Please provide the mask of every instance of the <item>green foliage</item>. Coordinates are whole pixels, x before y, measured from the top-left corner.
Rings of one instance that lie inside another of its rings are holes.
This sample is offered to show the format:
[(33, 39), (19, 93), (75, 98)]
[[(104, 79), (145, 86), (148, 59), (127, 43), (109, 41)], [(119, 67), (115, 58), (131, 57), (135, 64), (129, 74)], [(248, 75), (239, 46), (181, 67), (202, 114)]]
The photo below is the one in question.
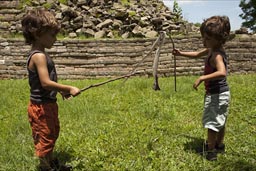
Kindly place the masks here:
[(241, 0), (239, 6), (242, 9), (243, 13), (239, 15), (243, 20), (246, 20), (242, 23), (242, 27), (243, 26), (250, 29), (254, 32), (256, 32), (256, 0)]
[(20, 9), (22, 9), (26, 6), (31, 6), (32, 5), (31, 0), (20, 0), (17, 8)]
[(32, 4), (31, 0), (20, 0), (19, 3), (23, 5), (32, 5)]
[[(33, 6), (33, 2), (37, 2), (36, 1), (30, 0), (20, 0), (19, 3), (18, 8), (21, 9), (22, 9), (26, 6)], [(51, 8), (52, 4), (52, 3), (45, 2), (43, 5), (43, 7), (47, 8), (47, 9)], [(67, 4), (68, 1), (66, 0), (57, 0), (62, 4)]]
[(175, 18), (174, 22), (176, 22), (180, 20), (181, 18), (182, 20), (182, 10), (180, 6), (179, 6), (177, 1), (175, 0), (174, 0), (173, 7), (173, 13), (174, 13), (176, 18)]
[(46, 3), (42, 5), (44, 6), (43, 7), (47, 9), (51, 8), (52, 4), (50, 3)]
[(130, 1), (128, 0), (121, 0), (122, 5), (126, 6), (129, 5), (130, 5)]
[(119, 31), (117, 30), (113, 30), (112, 32), (114, 36), (115, 39), (121, 39), (120, 34), (119, 36)]
[(63, 4), (67, 4), (68, 2), (68, 0), (58, 0), (59, 2)]
[[(8, 33), (8, 38), (15, 38), (20, 39), (24, 39), (23, 34), (19, 33), (10, 33), (9, 35)], [(7, 35), (3, 35), (3, 37), (5, 36)]]
[(111, 15), (115, 14), (116, 11), (112, 9), (108, 9), (107, 12), (110, 16)]
[[(201, 156), (195, 153), (195, 148), (199, 146), (206, 137), (206, 133), (201, 124), (201, 115), (203, 111), (203, 103), (204, 89), (202, 84), (197, 92), (192, 89), (192, 85), (197, 76), (177, 77), (178, 90), (174, 92), (173, 78), (159, 78), (161, 91), (152, 91), (153, 78), (139, 78), (135, 77), (131, 78), (124, 83), (120, 80), (95, 88), (89, 89), (73, 99), (64, 102), (58, 94), (59, 114), (61, 129), (60, 136), (56, 144), (55, 153), (62, 161), (70, 164), (74, 167), (73, 171), (113, 171), (122, 170), (136, 171), (140, 170), (149, 171), (161, 170), (166, 171), (180, 171), (189, 170), (193, 171), (206, 170), (222, 171), (245, 170), (252, 170), (256, 169), (255, 154), (256, 113), (255, 98), (256, 75), (232, 75), (228, 77), (232, 95), (230, 114), (227, 125), (227, 132), (225, 140), (227, 153), (219, 156), (219, 160), (215, 162), (208, 162)], [(30, 128), (27, 116), (27, 107), (29, 96), (28, 80), (0, 80), (0, 89), (2, 97), (0, 101), (0, 155), (0, 171), (35, 171), (38, 161), (34, 156), (34, 151)], [(61, 83), (82, 87), (101, 82), (107, 79), (93, 80), (60, 80)]]
[(132, 17), (136, 15), (136, 11), (129, 11), (129, 16)]
[(196, 23), (194, 24), (196, 27), (200, 27), (201, 25), (201, 23)]

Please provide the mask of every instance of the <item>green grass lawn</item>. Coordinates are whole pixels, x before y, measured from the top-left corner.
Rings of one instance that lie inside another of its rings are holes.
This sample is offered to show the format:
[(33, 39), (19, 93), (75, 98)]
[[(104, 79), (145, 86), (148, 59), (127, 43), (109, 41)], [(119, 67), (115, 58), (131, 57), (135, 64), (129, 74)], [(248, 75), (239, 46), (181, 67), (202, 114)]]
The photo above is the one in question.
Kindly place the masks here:
[[(58, 94), (59, 114), (61, 126), (60, 136), (56, 144), (55, 155), (59, 157), (61, 161), (72, 165), (75, 171), (203, 171), (251, 171), (256, 170), (256, 89), (256, 75), (232, 75), (228, 77), (232, 95), (229, 118), (227, 123), (226, 144), (226, 154), (218, 156), (218, 162), (209, 162), (195, 152), (195, 148), (199, 147), (206, 136), (206, 130), (202, 128), (201, 119), (203, 108), (204, 86), (200, 86), (198, 92), (191, 88), (197, 76), (177, 77), (177, 92), (174, 92), (173, 78), (160, 78), (159, 83), (162, 91), (156, 91), (152, 90), (153, 78), (130, 78), (125, 84), (120, 80), (95, 88), (89, 89), (78, 96), (68, 101), (63, 101)], [(34, 154), (34, 148), (26, 111), (29, 98), (29, 88), (27, 80), (0, 80), (0, 90), (1, 94), (0, 103), (0, 171), (35, 171), (38, 161)], [(61, 80), (60, 82), (82, 87), (107, 80), (79, 80), (75, 81)]]

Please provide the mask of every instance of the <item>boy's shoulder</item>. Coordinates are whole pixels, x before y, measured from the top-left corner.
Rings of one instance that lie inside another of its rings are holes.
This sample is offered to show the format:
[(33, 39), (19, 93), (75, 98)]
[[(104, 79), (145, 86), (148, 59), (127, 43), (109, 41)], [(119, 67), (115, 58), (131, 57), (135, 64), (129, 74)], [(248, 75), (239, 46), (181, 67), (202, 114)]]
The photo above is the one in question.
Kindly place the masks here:
[(29, 56), (31, 56), (38, 53), (41, 54), (45, 54), (43, 51), (39, 50), (32, 50), (29, 52)]
[(34, 50), (29, 53), (29, 57), (38, 58), (43, 58), (47, 57), (47, 54), (39, 50)]
[(223, 57), (226, 57), (226, 53), (225, 50), (215, 50), (211, 52), (211, 55), (216, 57), (217, 56), (219, 55)]
[(48, 63), (49, 62), (49, 58), (46, 53), (45, 53), (41, 51), (32, 51), (29, 56), (28, 60), (35, 61), (33, 62), (38, 64), (41, 63), (46, 63), (44, 62)]

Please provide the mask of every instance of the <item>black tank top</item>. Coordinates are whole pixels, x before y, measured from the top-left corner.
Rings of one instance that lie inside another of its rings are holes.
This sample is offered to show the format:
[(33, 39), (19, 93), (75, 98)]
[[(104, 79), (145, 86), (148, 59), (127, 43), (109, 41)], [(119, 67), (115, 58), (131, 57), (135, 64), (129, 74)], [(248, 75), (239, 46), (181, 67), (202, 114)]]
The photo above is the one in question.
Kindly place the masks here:
[[(206, 94), (218, 94), (229, 90), (229, 87), (227, 82), (226, 77), (215, 80), (207, 81), (204, 82), (205, 86)], [(205, 64), (204, 75), (210, 74), (217, 71), (217, 69), (211, 66), (210, 63), (210, 59), (212, 56), (211, 54), (207, 59), (206, 57)], [(219, 51), (219, 52), (223, 58), (223, 61), (226, 69), (226, 73), (228, 71), (227, 64), (227, 56), (224, 51)]]
[(57, 82), (57, 75), (54, 62), (53, 61), (49, 56), (48, 54), (40, 51), (31, 51), (27, 60), (27, 68), (29, 76), (30, 94), (30, 100), (34, 103), (40, 104), (43, 103), (48, 103), (55, 102), (57, 101), (56, 94), (57, 96), (57, 91), (47, 90), (42, 87), (40, 81), (39, 76), (37, 70), (33, 71), (32, 71), (28, 68), (31, 57), (36, 53), (42, 53), (46, 56), (47, 64), (48, 71), (50, 80)]

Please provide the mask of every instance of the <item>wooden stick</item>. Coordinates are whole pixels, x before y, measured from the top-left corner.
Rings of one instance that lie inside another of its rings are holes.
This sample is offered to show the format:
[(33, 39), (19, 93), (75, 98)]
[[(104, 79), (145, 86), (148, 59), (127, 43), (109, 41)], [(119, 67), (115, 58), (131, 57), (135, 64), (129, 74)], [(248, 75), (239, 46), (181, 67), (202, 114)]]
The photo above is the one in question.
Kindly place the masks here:
[[(174, 83), (175, 89), (174, 87), (175, 91), (176, 92), (177, 92), (176, 85), (176, 57), (174, 54)], [(174, 41), (173, 40), (170, 34), (170, 37), (172, 44), (173, 49), (175, 49)]]
[(127, 78), (131, 76), (136, 74), (138, 72), (135, 72), (122, 76), (111, 79), (100, 83), (90, 85), (90, 86), (85, 87), (80, 90), (82, 92), (91, 88), (100, 86), (108, 83), (111, 82), (124, 78)]
[[(142, 59), (142, 60), (137, 63), (132, 70), (133, 71), (130, 71), (131, 74), (135, 72), (138, 66), (142, 64), (145, 60), (152, 52), (158, 44), (160, 40), (160, 37), (158, 37), (153, 44), (150, 50)], [(129, 77), (128, 77), (122, 82), (125, 83), (128, 79)]]
[(159, 36), (153, 44), (149, 52), (144, 56), (140, 62), (138, 62), (130, 73), (136, 72), (135, 71), (139, 65), (143, 63), (147, 57), (151, 54), (154, 49), (155, 49), (156, 45), (158, 45), (159, 41), (160, 41), (160, 37)]
[(159, 84), (158, 81), (158, 68), (159, 62), (160, 52), (162, 45), (163, 44), (165, 39), (165, 34), (166, 36), (165, 32), (160, 32), (160, 37), (159, 35), (160, 41), (159, 39), (158, 47), (155, 53), (155, 57), (153, 63), (153, 74), (154, 80), (153, 89), (156, 90), (160, 90)]

